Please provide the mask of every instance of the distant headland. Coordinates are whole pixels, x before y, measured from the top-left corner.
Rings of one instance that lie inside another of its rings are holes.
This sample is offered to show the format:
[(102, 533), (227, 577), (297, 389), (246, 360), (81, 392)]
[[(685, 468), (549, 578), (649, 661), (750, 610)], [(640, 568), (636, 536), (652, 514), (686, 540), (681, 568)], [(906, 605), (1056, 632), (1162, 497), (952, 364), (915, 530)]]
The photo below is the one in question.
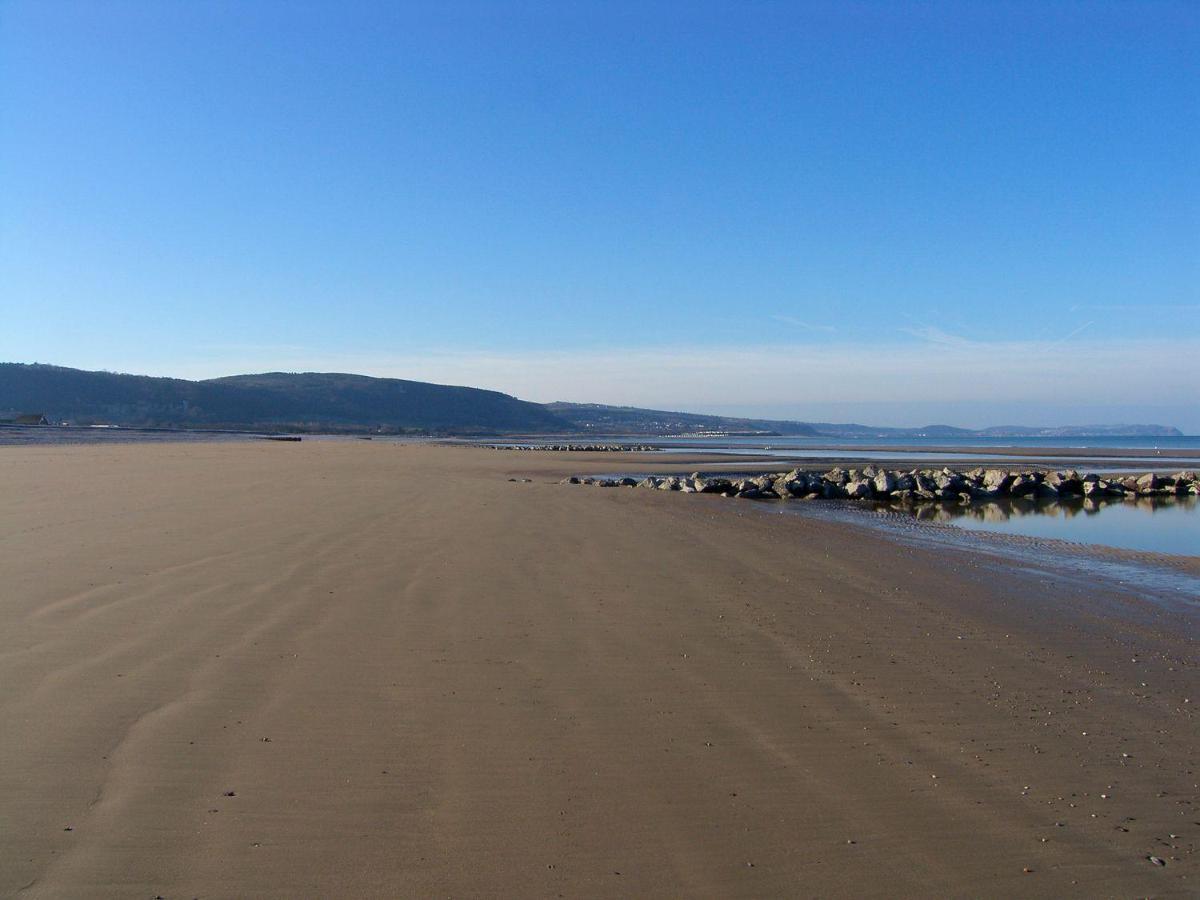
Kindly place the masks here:
[(1156, 424), (1076, 425), (1053, 427), (997, 426), (975, 430), (940, 424), (909, 428), (730, 417), (631, 407), (561, 402), (538, 404), (486, 389), (339, 373), (272, 373), (232, 376), (198, 381), (84, 370), (45, 364), (0, 363), (0, 424), (60, 424), (197, 429), (269, 429), (286, 431), (403, 434), (483, 435), (513, 433), (615, 435), (619, 434), (729, 436), (802, 436), (840, 438), (965, 438), (1116, 436), (1180, 437), (1179, 428)]

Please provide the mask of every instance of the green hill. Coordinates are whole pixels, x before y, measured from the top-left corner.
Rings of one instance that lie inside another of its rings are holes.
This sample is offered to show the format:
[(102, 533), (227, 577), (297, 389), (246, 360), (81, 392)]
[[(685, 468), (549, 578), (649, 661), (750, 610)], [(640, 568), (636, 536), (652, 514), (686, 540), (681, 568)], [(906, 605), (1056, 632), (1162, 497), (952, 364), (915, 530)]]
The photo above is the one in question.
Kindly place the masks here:
[(659, 434), (663, 435), (685, 433), (757, 433), (783, 435), (817, 435), (816, 431), (804, 422), (742, 418), (616, 406), (554, 402), (545, 407), (557, 416), (570, 422), (577, 430), (595, 433)]
[(199, 381), (86, 371), (49, 365), (0, 363), (0, 417), (19, 413), (42, 412), (53, 422), (189, 428), (445, 432), (562, 431), (571, 427), (542, 406), (493, 391), (356, 375), (315, 373), (246, 375)]
[(707, 433), (873, 438), (1053, 437), (1111, 435), (1179, 435), (1178, 429), (1159, 425), (1099, 425), (1050, 428), (1007, 426), (973, 430), (941, 425), (906, 428), (730, 417), (596, 404), (559, 403), (537, 404), (491, 390), (340, 373), (272, 373), (233, 376), (199, 381), (90, 371), (40, 364), (0, 363), (0, 421), (12, 423), (20, 416), (44, 414), (51, 422), (168, 428), (466, 434), (555, 433), (661, 435)]

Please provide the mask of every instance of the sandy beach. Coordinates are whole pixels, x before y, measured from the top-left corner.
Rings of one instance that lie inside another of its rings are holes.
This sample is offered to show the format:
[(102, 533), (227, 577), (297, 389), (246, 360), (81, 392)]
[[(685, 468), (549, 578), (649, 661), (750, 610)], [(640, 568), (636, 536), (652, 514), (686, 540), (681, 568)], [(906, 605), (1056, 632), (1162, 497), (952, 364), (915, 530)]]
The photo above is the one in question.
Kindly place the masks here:
[(555, 483), (563, 474), (640, 467), (635, 454), (533, 454), (466, 447), (311, 441), (0, 448), (0, 895), (29, 897), (760, 896), (1186, 897), (1199, 892), (1197, 610), (1154, 603), (1134, 586), (1032, 575), (952, 549), (924, 549), (872, 531), (804, 516), (768, 516), (755, 504), (650, 491), (569, 488)]

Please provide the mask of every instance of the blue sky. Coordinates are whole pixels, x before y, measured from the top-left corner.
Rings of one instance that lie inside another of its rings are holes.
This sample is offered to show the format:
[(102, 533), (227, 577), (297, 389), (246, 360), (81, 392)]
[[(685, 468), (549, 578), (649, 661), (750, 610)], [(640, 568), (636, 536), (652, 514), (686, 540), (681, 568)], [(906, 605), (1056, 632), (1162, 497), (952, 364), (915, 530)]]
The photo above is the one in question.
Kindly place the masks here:
[(1161, 420), (1200, 433), (1200, 8), (1192, 3), (542, 3), (70, 2), (0, 2), (0, 359), (193, 377), (278, 369), (352, 371), (500, 388), (534, 400), (564, 399), (895, 424)]

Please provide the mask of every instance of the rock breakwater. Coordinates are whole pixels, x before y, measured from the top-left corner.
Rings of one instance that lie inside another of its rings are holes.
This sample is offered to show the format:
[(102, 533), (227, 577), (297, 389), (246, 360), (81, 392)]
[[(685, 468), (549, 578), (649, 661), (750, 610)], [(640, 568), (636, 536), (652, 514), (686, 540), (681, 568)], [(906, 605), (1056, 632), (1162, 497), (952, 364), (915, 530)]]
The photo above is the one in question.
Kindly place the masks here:
[(531, 451), (580, 452), (643, 452), (660, 450), (658, 446), (639, 444), (583, 444), (568, 443), (564, 444), (488, 444), (489, 449)]
[(696, 472), (688, 475), (606, 478), (573, 475), (562, 482), (614, 488), (624, 486), (689, 493), (705, 493), (744, 499), (829, 499), (883, 501), (904, 504), (941, 503), (971, 503), (996, 499), (1050, 500), (1068, 498), (1114, 498), (1200, 494), (1200, 484), (1194, 471), (1182, 471), (1168, 477), (1153, 473), (1107, 476), (1068, 470), (1010, 470), (994, 468), (957, 471), (949, 468), (896, 471), (867, 466), (864, 470), (835, 468), (825, 472), (798, 470), (735, 478)]

